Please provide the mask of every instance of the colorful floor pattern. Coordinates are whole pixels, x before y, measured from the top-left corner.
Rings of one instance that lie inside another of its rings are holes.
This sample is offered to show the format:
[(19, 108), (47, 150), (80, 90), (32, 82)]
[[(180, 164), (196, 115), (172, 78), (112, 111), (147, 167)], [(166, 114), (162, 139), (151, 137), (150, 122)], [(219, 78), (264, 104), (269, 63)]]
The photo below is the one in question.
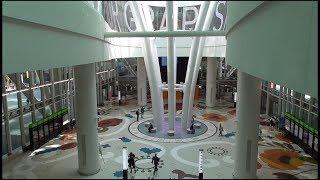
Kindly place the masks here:
[(205, 119), (205, 120), (217, 122), (223, 122), (227, 120), (228, 119), (224, 116), (214, 113), (206, 113), (201, 116)]
[[(128, 179), (198, 179), (198, 152), (200, 148), (204, 150), (203, 156), (204, 160), (203, 164), (204, 178), (217, 179), (233, 179), (232, 173), (234, 166), (234, 159), (236, 139), (236, 123), (234, 115), (235, 109), (230, 108), (230, 103), (225, 106), (220, 105), (215, 108), (209, 108), (204, 110), (196, 108), (194, 112), (201, 123), (210, 123), (217, 127), (222, 123), (225, 131), (222, 136), (218, 136), (218, 133), (212, 131), (213, 135), (206, 138), (188, 142), (179, 142), (169, 143), (158, 140), (156, 141), (140, 138), (134, 135), (129, 132), (129, 127), (136, 123), (135, 118), (134, 109), (137, 109), (136, 101), (130, 101), (126, 106), (116, 107), (112, 107), (111, 112), (102, 116), (98, 126), (99, 132), (100, 156), (101, 171), (93, 176), (82, 176), (77, 173), (78, 166), (77, 143), (75, 130), (71, 130), (52, 140), (34, 152), (28, 152), (12, 156), (10, 159), (2, 159), (3, 171), (2, 178), (16, 179), (20, 178), (45, 179), (49, 178), (60, 179), (74, 178), (113, 179), (122, 179), (122, 149), (125, 145), (128, 149), (128, 153), (132, 151), (135, 155), (136, 168), (137, 172), (128, 173)], [(271, 130), (267, 123), (262, 119), (260, 125), (261, 133), (258, 145), (257, 173), (258, 179), (317, 179), (318, 175), (318, 163), (304, 152), (302, 149), (288, 139), (280, 132), (276, 130)], [(157, 173), (153, 173), (153, 165), (150, 161), (156, 152), (160, 160), (159, 169)], [(152, 111), (146, 111), (145, 117), (142, 121), (152, 117)]]

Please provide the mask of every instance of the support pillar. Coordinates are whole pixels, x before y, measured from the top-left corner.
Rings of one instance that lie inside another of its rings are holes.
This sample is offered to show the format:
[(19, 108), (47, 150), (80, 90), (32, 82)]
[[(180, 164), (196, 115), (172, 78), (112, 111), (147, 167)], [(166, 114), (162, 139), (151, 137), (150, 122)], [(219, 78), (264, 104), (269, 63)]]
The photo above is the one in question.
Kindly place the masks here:
[(270, 81), (268, 81), (267, 86), (266, 101), (266, 115), (269, 116), (269, 112), (270, 102), (269, 98), (270, 100)]
[[(176, 59), (175, 52), (175, 38), (173, 37), (168, 37), (167, 42), (167, 55), (168, 53), (167, 60), (167, 71), (168, 91), (168, 123), (169, 127), (168, 134), (172, 135), (174, 132), (174, 127), (176, 112), (176, 92), (174, 88), (175, 84), (175, 71), (176, 73), (175, 66)], [(174, 29), (174, 16), (173, 18), (174, 2), (172, 1), (168, 1), (166, 2), (167, 14), (167, 21), (166, 19), (167, 27), (167, 31), (173, 31)]]
[(100, 164), (98, 148), (98, 142), (97, 119), (97, 108), (96, 87), (95, 64), (91, 63), (92, 64), (79, 65), (74, 67), (75, 98), (75, 114), (77, 131), (78, 153), (78, 163), (79, 167), (78, 172), (83, 175), (90, 175), (98, 173), (100, 169)]
[(277, 113), (279, 117), (281, 116), (281, 112), (282, 98), (281, 100), (282, 95), (281, 90), (281, 85), (279, 91), (278, 104), (277, 109), (278, 107), (277, 112)]
[(206, 106), (209, 107), (214, 107), (216, 103), (216, 86), (217, 68), (217, 61), (215, 58), (209, 57), (207, 59), (207, 73), (206, 80), (207, 78), (206, 85)]
[[(183, 100), (183, 107), (182, 122), (181, 120), (182, 126), (182, 128), (185, 132), (190, 126), (190, 122), (191, 117), (189, 117), (189, 111), (190, 111), (189, 107), (193, 108), (193, 104), (190, 104), (190, 95), (192, 95), (191, 89), (192, 87), (193, 74), (194, 74), (196, 64), (196, 60), (199, 48), (200, 41), (200, 37), (194, 37), (191, 47), (190, 52), (187, 69), (185, 80), (185, 84)], [(210, 2), (204, 0), (199, 11), (199, 16), (195, 27), (195, 31), (199, 31), (202, 30), (205, 19), (209, 5)]]
[(55, 90), (54, 83), (55, 79), (54, 76), (53, 69), (49, 69), (50, 78), (51, 84), (51, 91), (52, 107), (52, 112), (56, 112), (56, 108), (55, 97)]
[(21, 141), (22, 149), (24, 150), (26, 146), (25, 130), (23, 118), (23, 109), (22, 100), (21, 83), (21, 73), (16, 73), (16, 87), (18, 92), (17, 93), (18, 106), (19, 112), (19, 122), (21, 133)]
[(142, 58), (137, 58), (137, 85), (138, 91), (137, 89), (138, 97), (138, 105), (141, 106), (146, 106), (147, 104), (147, 74), (145, 66), (144, 59)]
[[(161, 81), (160, 67), (159, 67), (157, 50), (155, 45), (154, 38), (149, 38), (145, 37), (143, 40), (143, 48), (142, 48), (144, 56), (146, 67), (147, 74), (148, 76), (152, 100), (152, 104), (153, 120), (151, 121), (154, 127), (157, 131), (161, 131), (164, 111), (163, 102), (163, 97), (161, 87), (162, 82)], [(150, 16), (144, 16), (147, 18), (143, 20), (142, 15), (142, 10), (139, 6), (137, 2), (132, 1), (131, 7), (132, 13), (136, 23), (137, 30), (146, 32), (150, 29), (147, 27), (152, 27), (152, 21)]]
[(257, 143), (258, 135), (258, 121), (260, 109), (261, 93), (260, 87), (261, 83), (260, 79), (245, 73), (238, 70), (237, 98), (236, 117), (238, 123), (237, 127), (235, 161), (234, 177), (238, 179), (248, 179), (257, 178), (256, 174), (257, 170), (257, 164), (258, 142)]
[[(7, 146), (7, 151), (8, 155), (11, 155), (12, 153), (12, 145), (10, 131), (9, 118), (8, 109), (7, 96), (3, 96), (2, 99), (2, 104), (4, 116), (5, 133)], [(2, 94), (5, 94), (6, 92), (5, 84), (6, 80), (5, 75), (4, 74), (2, 77)]]
[(34, 72), (32, 71), (27, 72), (30, 73), (29, 89), (31, 95), (32, 95), (30, 100), (31, 106), (31, 112), (32, 122), (35, 122), (36, 121), (35, 112), (35, 101), (34, 88), (33, 90), (34, 84)]

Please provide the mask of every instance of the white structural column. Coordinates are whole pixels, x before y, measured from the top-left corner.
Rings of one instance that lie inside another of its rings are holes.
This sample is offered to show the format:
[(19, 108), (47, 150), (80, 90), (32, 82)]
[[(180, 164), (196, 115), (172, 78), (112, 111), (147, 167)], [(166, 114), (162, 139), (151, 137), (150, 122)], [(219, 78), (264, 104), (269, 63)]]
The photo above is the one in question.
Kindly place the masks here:
[(137, 58), (137, 81), (138, 105), (141, 106), (146, 106), (147, 104), (147, 74), (145, 66), (144, 59), (142, 58)]
[[(189, 111), (189, 103), (190, 98), (191, 88), (192, 79), (195, 67), (197, 54), (199, 47), (200, 37), (194, 37), (191, 47), (188, 63), (186, 75), (185, 80), (185, 84), (183, 102), (183, 106), (182, 129), (186, 131), (188, 127), (187, 122), (189, 118), (188, 119)], [(210, 1), (204, 1), (201, 5), (199, 14), (194, 31), (198, 31), (202, 30), (203, 24), (204, 24), (205, 16), (209, 6)]]
[(258, 135), (258, 120), (260, 112), (261, 90), (260, 88), (261, 84), (261, 80), (255, 77), (245, 73), (238, 70), (237, 97), (236, 116), (237, 122), (237, 129), (235, 155), (235, 162), (234, 177), (241, 179), (248, 179), (257, 178), (256, 174), (257, 168), (257, 163), (258, 141), (257, 143)]
[[(45, 91), (45, 87), (41, 87), (40, 89), (41, 93), (41, 98), (43, 109), (42, 108), (43, 116), (46, 116), (46, 112), (45, 110), (46, 104)], [(46, 84), (45, 83), (43, 70), (40, 70), (38, 75), (39, 75), (40, 83), (42, 85)], [(18, 79), (19, 78), (17, 75), (17, 82), (19, 82)]]
[(78, 163), (79, 167), (78, 172), (84, 175), (89, 175), (96, 174), (100, 169), (100, 162), (98, 154), (98, 142), (97, 119), (97, 108), (96, 87), (95, 64), (91, 63), (92, 64), (79, 65), (74, 67), (75, 98), (75, 114), (77, 131), (78, 153)]
[[(175, 71), (176, 73), (175, 66), (176, 59), (175, 52), (175, 38), (173, 37), (168, 37), (167, 46), (167, 71), (168, 91), (168, 116), (169, 132), (167, 133), (174, 133), (174, 126), (176, 110), (176, 93), (174, 88), (175, 84)], [(174, 1), (166, 1), (167, 17), (166, 21), (167, 23), (167, 31), (173, 31), (174, 29), (174, 23), (173, 11), (174, 7), (173, 5)]]
[[(4, 116), (5, 133), (7, 146), (7, 151), (8, 155), (11, 155), (12, 153), (12, 145), (10, 131), (9, 119), (8, 108), (7, 96), (3, 96), (2, 99), (2, 105)], [(5, 84), (6, 80), (5, 75), (3, 75), (2, 78), (2, 94), (5, 94), (6, 92)]]
[[(153, 119), (152, 123), (154, 127), (158, 130), (162, 130), (162, 124), (164, 111), (162, 93), (161, 87), (162, 85), (160, 70), (158, 59), (157, 50), (155, 45), (154, 38), (143, 38), (143, 52), (145, 61), (146, 71), (147, 71), (151, 94), (152, 102)], [(132, 1), (131, 7), (133, 15), (138, 31), (145, 31), (149, 30), (152, 31), (153, 25), (152, 26), (151, 16), (143, 16), (146, 18), (143, 22), (142, 15), (143, 13), (141, 8), (136, 1)], [(145, 12), (149, 12), (147, 7)]]
[(29, 83), (29, 90), (31, 95), (30, 97), (31, 99), (30, 98), (31, 108), (31, 112), (32, 122), (36, 121), (35, 112), (35, 101), (34, 88), (33, 90), (34, 84), (34, 72), (32, 71), (27, 72), (31, 74), (29, 74), (30, 79), (28, 80), (30, 80)]
[(50, 78), (51, 84), (51, 93), (52, 97), (51, 95), (52, 103), (52, 112), (56, 112), (56, 108), (55, 97), (55, 90), (54, 83), (55, 79), (54, 76), (53, 69), (49, 69)]
[(206, 106), (209, 107), (214, 107), (216, 103), (216, 88), (217, 64), (217, 60), (214, 58), (208, 57), (207, 60), (207, 66), (206, 83)]
[(23, 109), (22, 100), (21, 83), (21, 73), (16, 73), (16, 88), (18, 92), (17, 95), (18, 104), (19, 112), (19, 122), (21, 133), (21, 142), (22, 148), (23, 150), (26, 146), (25, 129), (23, 119)]
[(278, 107), (277, 112), (277, 113), (280, 117), (281, 115), (281, 108), (282, 102), (281, 104), (282, 101), (281, 96), (282, 98), (281, 87), (280, 85), (279, 91), (278, 104), (277, 109)]
[(266, 101), (266, 113), (265, 113), (268, 117), (269, 113), (269, 108), (270, 104), (268, 103), (270, 103), (269, 98), (270, 100), (270, 85), (271, 85), (270, 81), (268, 81), (267, 86)]
[(72, 101), (73, 97), (72, 93), (70, 92), (72, 91), (71, 82), (72, 75), (71, 72), (72, 74), (71, 69), (73, 67), (67, 67), (68, 74), (67, 89), (67, 100), (68, 110), (68, 114), (70, 122), (72, 121), (73, 117), (73, 113), (72, 113), (74, 110)]
[[(189, 104), (190, 105), (186, 106), (188, 110), (188, 115), (186, 116), (186, 120), (187, 128), (190, 127), (192, 120), (193, 111), (193, 107), (195, 88), (196, 84), (200, 67), (201, 63), (204, 46), (206, 38), (207, 37), (200, 37), (200, 41), (198, 47), (195, 62), (195, 66), (190, 69), (190, 70), (189, 76), (192, 76), (192, 80), (190, 84), (190, 87), (186, 87), (186, 89), (190, 88), (190, 93), (183, 97), (185, 98), (189, 97)], [(205, 18), (205, 21), (202, 30), (204, 31), (209, 30), (210, 24), (211, 24), (216, 3), (217, 2), (211, 1), (208, 8), (208, 12)], [(193, 68), (193, 71), (190, 71), (192, 70)]]

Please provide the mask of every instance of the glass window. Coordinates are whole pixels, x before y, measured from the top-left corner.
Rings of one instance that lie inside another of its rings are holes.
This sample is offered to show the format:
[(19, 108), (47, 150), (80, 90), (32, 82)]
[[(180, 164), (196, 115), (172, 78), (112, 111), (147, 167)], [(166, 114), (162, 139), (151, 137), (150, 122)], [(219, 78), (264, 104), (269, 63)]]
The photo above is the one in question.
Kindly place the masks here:
[(295, 105), (293, 107), (293, 114), (295, 117), (299, 117), (299, 107)]
[(41, 101), (41, 92), (40, 88), (36, 88), (33, 90), (34, 96), (36, 99), (36, 100)]
[(8, 109), (9, 111), (14, 109), (18, 108), (18, 106), (17, 93), (15, 93), (7, 95), (7, 101)]
[(10, 133), (12, 146), (12, 148), (13, 150), (20, 147), (21, 145), (21, 135), (20, 128), (19, 117), (16, 117), (9, 120)]
[[(27, 100), (27, 97), (23, 94), (25, 93), (21, 93), (22, 106), (25, 106), (30, 104), (29, 100)], [(27, 92), (26, 90), (25, 92)]]
[(45, 111), (46, 109), (46, 114), (51, 114), (52, 112), (50, 106), (46, 106)]
[(35, 119), (38, 120), (42, 119), (43, 117), (44, 116), (40, 113), (41, 109), (42, 108), (35, 110)]
[(301, 111), (301, 119), (305, 122), (309, 121), (308, 120), (308, 111), (303, 109)]
[(44, 80), (45, 84), (50, 83), (50, 77), (49, 70), (44, 70), (43, 72)]
[(25, 137), (27, 145), (29, 142), (30, 144), (29, 133), (29, 129), (28, 127), (30, 123), (31, 125), (32, 121), (31, 112), (30, 112), (28, 113), (27, 113), (23, 115), (25, 132)]
[(2, 155), (8, 154), (7, 153), (7, 142), (6, 137), (5, 127), (4, 123), (5, 125), (3, 118), (2, 120)]

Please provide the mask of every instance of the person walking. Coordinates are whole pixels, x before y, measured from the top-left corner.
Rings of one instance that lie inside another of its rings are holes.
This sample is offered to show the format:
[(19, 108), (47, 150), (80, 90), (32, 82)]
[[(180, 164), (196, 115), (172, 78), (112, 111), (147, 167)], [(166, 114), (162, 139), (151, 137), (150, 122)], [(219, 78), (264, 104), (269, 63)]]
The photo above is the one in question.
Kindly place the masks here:
[(194, 134), (195, 133), (194, 124), (192, 121), (190, 128), (191, 134)]
[(161, 158), (157, 157), (157, 154), (155, 154), (152, 159), (152, 162), (150, 162), (154, 164), (154, 175), (157, 170), (158, 172), (158, 166), (160, 159)]
[(153, 128), (153, 126), (151, 122), (150, 125), (148, 129), (148, 132), (151, 133), (151, 131)]
[(137, 121), (139, 121), (139, 108), (136, 112), (137, 117)]
[(134, 169), (135, 173), (136, 171), (134, 157), (135, 159), (135, 156), (131, 151), (128, 156), (129, 156), (128, 161), (129, 166), (130, 170), (130, 173), (132, 173), (132, 169)]
[(143, 118), (143, 115), (145, 111), (145, 107), (143, 105), (141, 108), (141, 118)]
[(223, 128), (221, 123), (220, 122), (219, 129), (219, 136), (223, 136), (222, 135)]

